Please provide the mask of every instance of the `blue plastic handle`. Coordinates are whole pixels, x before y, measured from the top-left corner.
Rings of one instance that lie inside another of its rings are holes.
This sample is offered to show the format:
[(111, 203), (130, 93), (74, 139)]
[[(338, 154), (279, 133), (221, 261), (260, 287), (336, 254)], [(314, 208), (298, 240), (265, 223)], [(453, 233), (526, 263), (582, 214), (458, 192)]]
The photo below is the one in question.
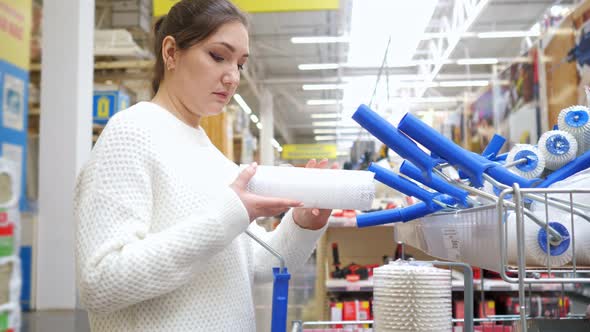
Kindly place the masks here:
[(412, 140), (402, 133), (394, 126), (380, 116), (366, 105), (360, 105), (352, 117), (359, 124), (374, 136), (405, 159), (409, 160), (422, 170), (423, 173), (429, 178), (431, 175), (431, 170), (437, 163), (416, 145)]
[(494, 134), (494, 135), (482, 153), (482, 157), (483, 156), (488, 159), (493, 160), (501, 149), (504, 144), (505, 144), (506, 140), (503, 136), (496, 134)]
[(468, 192), (452, 185), (447, 182), (435, 174), (432, 175), (432, 179), (430, 181), (422, 176), (421, 171), (407, 160), (401, 164), (399, 172), (433, 189), (439, 192), (447, 194), (458, 200), (462, 205), (466, 207), (469, 205), (467, 201)]
[(436, 154), (447, 160), (455, 167), (462, 169), (475, 187), (483, 187), (483, 182), (482, 175), (487, 167), (491, 167), (491, 162), (481, 162), (486, 159), (469, 151), (464, 150), (420, 120), (408, 112), (402, 119), (399, 124), (399, 130), (403, 132)]
[(271, 332), (285, 332), (287, 329), (287, 319), (289, 284), (290, 276), (286, 267), (282, 273), (279, 268), (275, 267), (273, 270), (274, 277), (273, 284), (272, 317), (271, 318)]
[(511, 187), (514, 183), (518, 183), (522, 188), (527, 188), (532, 187), (533, 183), (538, 182), (538, 179), (528, 179), (521, 177), (505, 168), (502, 165), (496, 164), (497, 166), (490, 167), (486, 171), (486, 173), (499, 182)]
[(530, 180), (519, 176), (502, 167), (502, 166), (474, 153), (461, 148), (414, 116), (409, 113), (404, 116), (399, 125), (399, 129), (420, 143), (424, 146), (447, 160), (454, 166), (461, 169), (470, 180), (473, 186), (479, 188), (483, 186), (483, 180), (482, 176), (484, 172), (488, 174), (501, 183), (511, 186), (515, 183), (519, 183), (523, 187), (530, 187), (535, 180)]
[(440, 194), (437, 193), (431, 193), (422, 188), (421, 188), (411, 181), (402, 177), (391, 171), (374, 163), (371, 163), (367, 170), (375, 173), (375, 180), (380, 182), (409, 196), (415, 197), (426, 203), (428, 206), (432, 206), (432, 199)]
[[(397, 222), (406, 222), (417, 219), (438, 211), (439, 211), (443, 208), (439, 205), (435, 204), (431, 207), (423, 202), (421, 202), (408, 207), (364, 213), (357, 216), (357, 227), (361, 228)], [(435, 198), (447, 204), (454, 204), (455, 200), (451, 197), (446, 195), (439, 195)]]
[(556, 182), (560, 181), (578, 172), (587, 169), (590, 165), (590, 151), (588, 151), (566, 164), (546, 177), (545, 180), (535, 187), (540, 188), (547, 188), (552, 184)]
[(508, 153), (504, 153), (499, 155), (498, 155), (493, 159), (496, 161), (505, 161), (507, 158)]

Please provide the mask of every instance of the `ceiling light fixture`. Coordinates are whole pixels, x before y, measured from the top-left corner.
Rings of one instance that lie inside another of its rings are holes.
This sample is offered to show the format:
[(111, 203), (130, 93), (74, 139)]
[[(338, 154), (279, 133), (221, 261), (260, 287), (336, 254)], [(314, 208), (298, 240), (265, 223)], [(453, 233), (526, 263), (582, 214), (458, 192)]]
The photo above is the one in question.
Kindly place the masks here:
[(320, 63), (318, 64), (299, 64), (298, 67), (299, 70), (318, 70), (333, 69), (337, 69), (341, 66), (337, 63)]
[(500, 63), (498, 58), (472, 58), (474, 59), (467, 58), (463, 58), (465, 59), (460, 59), (456, 60), (456, 64), (461, 65), (492, 65)]
[(260, 130), (261, 130), (263, 126), (262, 127), (262, 123), (258, 122), (257, 124), (256, 122), (256, 127)]
[(490, 85), (490, 81), (484, 80), (466, 80), (464, 81), (444, 81), (438, 82), (439, 87), (482, 87)]
[(360, 133), (360, 129), (352, 128), (340, 128), (336, 129), (314, 129), (313, 132), (315, 134), (358, 134)]
[(312, 126), (317, 127), (335, 127), (340, 123), (337, 121), (314, 121), (313, 123), (312, 121)]
[(258, 123), (259, 122), (259, 118), (254, 114), (252, 114), (251, 113), (250, 118), (254, 123)]
[(248, 106), (244, 100), (240, 95), (236, 93), (233, 97), (234, 99), (245, 113), (247, 114), (251, 114), (252, 112), (252, 111), (249, 106)]
[(314, 114), (311, 114), (311, 118), (314, 119), (336, 119), (341, 117), (342, 116), (338, 113), (318, 113)]

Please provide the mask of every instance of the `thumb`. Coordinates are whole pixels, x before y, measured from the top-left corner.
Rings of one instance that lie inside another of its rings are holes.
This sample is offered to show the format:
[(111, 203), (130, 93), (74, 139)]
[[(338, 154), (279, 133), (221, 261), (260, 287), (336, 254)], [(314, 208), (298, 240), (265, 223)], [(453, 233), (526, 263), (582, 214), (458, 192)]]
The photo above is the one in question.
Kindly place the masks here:
[(238, 188), (242, 189), (246, 189), (249, 182), (254, 175), (255, 175), (256, 171), (257, 164), (256, 163), (252, 163), (251, 165), (242, 170), (234, 182), (234, 183)]

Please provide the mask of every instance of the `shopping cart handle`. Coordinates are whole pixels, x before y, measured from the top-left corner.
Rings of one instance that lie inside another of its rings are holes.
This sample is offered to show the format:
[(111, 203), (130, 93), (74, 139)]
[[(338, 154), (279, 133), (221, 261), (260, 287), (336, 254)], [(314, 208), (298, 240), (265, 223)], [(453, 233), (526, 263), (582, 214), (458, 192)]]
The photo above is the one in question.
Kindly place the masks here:
[(441, 193), (444, 193), (453, 197), (465, 207), (469, 207), (468, 198), (468, 192), (452, 185), (447, 182), (440, 177), (435, 174), (432, 175), (432, 179), (429, 180), (423, 177), (419, 169), (410, 162), (406, 160), (401, 164), (399, 172), (433, 189)]
[(424, 173), (427, 178), (430, 178), (432, 168), (436, 165), (436, 161), (419, 148), (415, 142), (402, 133), (394, 126), (380, 116), (366, 105), (360, 105), (352, 117), (358, 123), (365, 129), (402, 157), (411, 161)]
[(281, 273), (280, 268), (276, 267), (273, 270), (274, 279), (273, 284), (272, 315), (271, 320), (271, 332), (282, 332), (286, 331), (287, 327), (288, 299), (290, 275), (285, 267)]
[(387, 169), (374, 163), (371, 163), (367, 170), (376, 173), (374, 179), (406, 195), (418, 198), (431, 208), (435, 204), (431, 201), (440, 193), (433, 193), (421, 188), (410, 180), (406, 179)]
[[(430, 214), (441, 210), (443, 207), (439, 205), (435, 204), (430, 208), (425, 202), (421, 202), (408, 207), (364, 213), (357, 216), (357, 227), (361, 228), (397, 222), (406, 222), (423, 217)], [(452, 197), (445, 195), (440, 195), (436, 197), (436, 199), (446, 204), (453, 204), (457, 202)]]

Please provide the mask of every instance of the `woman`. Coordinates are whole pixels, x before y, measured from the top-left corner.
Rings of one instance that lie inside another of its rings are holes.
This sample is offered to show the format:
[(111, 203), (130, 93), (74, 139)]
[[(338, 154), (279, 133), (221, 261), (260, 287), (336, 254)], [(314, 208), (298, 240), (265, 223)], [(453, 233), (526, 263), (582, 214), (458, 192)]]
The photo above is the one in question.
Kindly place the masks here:
[[(141, 102), (115, 115), (106, 126), (78, 180), (76, 196), (78, 282), (82, 301), (89, 312), (92, 331), (255, 331), (252, 285), (254, 281), (272, 280), (272, 268), (278, 261), (243, 233), (247, 229), (257, 233), (285, 257), (290, 271), (306, 262), (326, 224), (330, 211), (303, 209), (299, 202), (278, 198), (261, 197), (245, 191), (248, 181), (255, 173), (255, 163), (241, 172), (213, 146), (199, 125), (201, 117), (218, 114), (228, 102), (238, 86), (241, 70), (248, 58), (247, 22), (243, 14), (227, 0), (182, 0), (155, 27), (155, 52), (157, 58), (153, 85), (155, 96), (151, 102)], [(258, 217), (279, 215), (291, 208), (275, 231), (267, 233), (251, 222)], [(328, 161), (312, 161), (306, 167), (325, 167)]]

